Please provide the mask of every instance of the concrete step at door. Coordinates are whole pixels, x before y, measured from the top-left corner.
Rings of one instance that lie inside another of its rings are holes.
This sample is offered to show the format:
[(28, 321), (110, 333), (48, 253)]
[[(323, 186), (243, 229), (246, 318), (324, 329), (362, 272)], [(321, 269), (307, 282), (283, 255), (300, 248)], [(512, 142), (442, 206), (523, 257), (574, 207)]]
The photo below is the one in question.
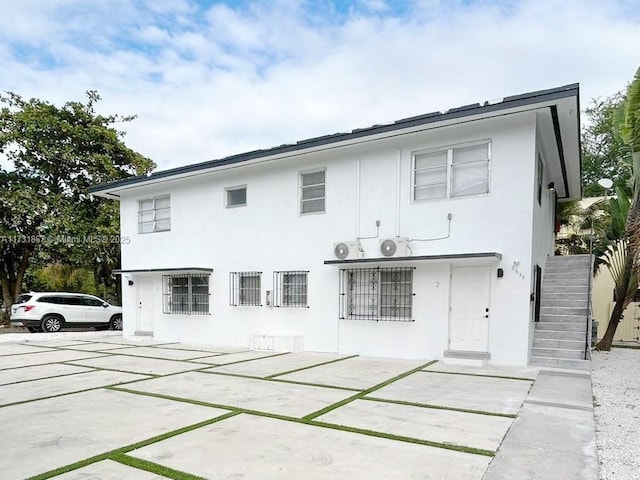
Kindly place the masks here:
[(554, 368), (571, 369), (577, 370), (590, 371), (591, 367), (591, 362), (587, 360), (568, 359), (560, 358), (538, 357), (532, 356), (530, 360), (530, 365), (534, 366)]
[(552, 348), (532, 348), (532, 357), (558, 358), (573, 359), (584, 359), (584, 349), (580, 350), (571, 350)]

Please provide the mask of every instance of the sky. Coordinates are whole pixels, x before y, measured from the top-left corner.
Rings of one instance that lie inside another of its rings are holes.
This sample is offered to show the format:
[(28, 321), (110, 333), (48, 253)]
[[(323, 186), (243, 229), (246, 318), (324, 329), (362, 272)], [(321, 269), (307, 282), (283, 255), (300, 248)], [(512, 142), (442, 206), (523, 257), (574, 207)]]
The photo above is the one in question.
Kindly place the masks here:
[(86, 101), (85, 91), (96, 89), (102, 98), (96, 109), (103, 114), (138, 115), (134, 121), (116, 126), (126, 132), (125, 143), (131, 148), (154, 160), (160, 170), (387, 122), (424, 113), (574, 83), (581, 85), (581, 107), (584, 111), (593, 98), (605, 98), (626, 87), (640, 64), (640, 0), (279, 0), (267, 1), (141, 0), (0, 0), (0, 91), (12, 91), (26, 98), (38, 98), (61, 106), (69, 100)]

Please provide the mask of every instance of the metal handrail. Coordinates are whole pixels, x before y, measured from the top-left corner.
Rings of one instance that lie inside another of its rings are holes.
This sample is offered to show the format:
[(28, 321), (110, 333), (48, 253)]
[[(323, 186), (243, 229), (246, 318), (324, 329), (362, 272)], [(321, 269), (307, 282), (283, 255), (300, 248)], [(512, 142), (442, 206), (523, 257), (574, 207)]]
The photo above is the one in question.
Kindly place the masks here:
[(594, 229), (593, 217), (591, 220), (591, 226), (589, 242), (589, 266), (588, 277), (587, 308), (585, 348), (585, 352), (584, 357), (586, 361), (590, 359), (592, 327), (592, 277), (594, 258), (593, 251)]

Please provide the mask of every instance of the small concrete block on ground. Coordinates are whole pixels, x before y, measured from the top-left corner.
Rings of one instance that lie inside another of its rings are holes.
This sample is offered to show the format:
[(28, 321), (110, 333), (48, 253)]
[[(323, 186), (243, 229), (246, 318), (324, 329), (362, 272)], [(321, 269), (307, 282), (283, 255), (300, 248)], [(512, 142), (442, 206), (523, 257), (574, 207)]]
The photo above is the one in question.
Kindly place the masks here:
[(422, 369), (428, 371), (448, 373), (456, 373), (472, 375), (487, 376), (493, 376), (509, 378), (519, 378), (535, 380), (540, 369), (535, 367), (528, 367), (492, 366), (478, 367), (459, 365), (455, 365), (445, 364), (441, 362), (437, 362)]
[(92, 359), (88, 359), (69, 362), (75, 365), (79, 365), (104, 369), (109, 369), (141, 374), (156, 375), (166, 375), (184, 372), (203, 368), (203, 365), (182, 361), (164, 360), (153, 358), (128, 356), (122, 355), (111, 355), (109, 356)]
[(23, 479), (168, 432), (228, 413), (219, 409), (101, 389), (37, 401), (29, 405), (14, 405), (0, 409), (0, 422), (2, 426), (3, 452), (0, 456), (0, 470), (3, 480)]
[[(2, 362), (0, 362), (0, 370), (13, 368), (47, 364), (75, 360), (85, 358), (93, 358), (102, 356), (105, 354), (98, 353), (77, 351), (65, 350), (54, 350), (52, 351), (45, 351), (37, 353), (33, 353), (7, 356), (2, 358)], [(2, 344), (0, 344), (0, 351), (2, 351)]]
[(493, 451), (497, 451), (505, 435), (514, 419), (503, 417), (412, 406), (362, 400), (357, 400), (314, 419), (316, 421), (368, 430), (440, 443)]
[(205, 402), (226, 406), (296, 417), (301, 417), (340, 401), (353, 395), (351, 391), (262, 380), (199, 372), (189, 372), (168, 377), (157, 378), (132, 384), (125, 387), (130, 390), (164, 395)]
[(240, 351), (242, 352), (224, 353), (219, 353), (216, 355), (202, 358), (198, 358), (195, 362), (212, 365), (225, 365), (238, 362), (251, 361), (264, 358), (282, 355), (284, 354), (281, 353), (270, 351)]
[(90, 371), (94, 369), (63, 364), (54, 364), (41, 365), (5, 370), (0, 370), (0, 386), (15, 383), (41, 379)]
[(532, 385), (532, 381), (452, 374), (419, 371), (372, 393), (370, 397), (392, 400), (406, 401), (414, 403), (513, 415), (517, 413)]
[(55, 480), (162, 480), (168, 478), (157, 474), (135, 468), (110, 460), (104, 460), (87, 466), (58, 476), (52, 477)]
[(336, 354), (330, 354), (301, 352), (275, 356), (261, 359), (258, 361), (254, 361), (238, 363), (225, 366), (215, 367), (206, 371), (209, 371), (261, 377), (272, 376), (289, 371), (313, 366), (321, 363), (340, 359), (346, 357)]
[(410, 360), (384, 359), (363, 357), (347, 358), (342, 361), (320, 366), (305, 370), (277, 377), (279, 379), (347, 388), (359, 389), (363, 390), (372, 387), (426, 363), (428, 360)]
[[(128, 382), (149, 377), (145, 376), (120, 372), (95, 370), (61, 377), (55, 377), (7, 385), (0, 387), (0, 406), (21, 402), (76, 392), (83, 390)], [(34, 406), (24, 407), (31, 410)]]
[(2, 343), (0, 346), (0, 356), (1, 356), (32, 353), (50, 351), (53, 349), (38, 345), (28, 345), (17, 343)]
[(187, 360), (202, 357), (210, 354), (207, 352), (202, 352), (168, 348), (162, 347), (139, 346), (138, 346), (121, 350), (110, 350), (109, 353), (119, 355), (125, 355), (146, 357), (173, 360)]
[(242, 414), (133, 451), (129, 455), (210, 479), (226, 479), (235, 478), (263, 480), (267, 479), (290, 480), (354, 480), (391, 480), (432, 479), (480, 480), (490, 460), (487, 456), (476, 455), (297, 423)]

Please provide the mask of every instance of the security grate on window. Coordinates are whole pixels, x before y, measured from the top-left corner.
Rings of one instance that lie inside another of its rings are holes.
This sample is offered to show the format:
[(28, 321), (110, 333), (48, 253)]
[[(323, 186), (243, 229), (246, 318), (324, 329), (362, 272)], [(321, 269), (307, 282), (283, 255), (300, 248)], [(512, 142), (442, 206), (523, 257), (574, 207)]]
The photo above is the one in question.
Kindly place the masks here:
[(261, 306), (261, 278), (262, 272), (230, 272), (229, 281), (229, 305), (234, 306)]
[(274, 307), (297, 307), (304, 308), (308, 307), (308, 271), (275, 271), (273, 280), (274, 296)]
[(340, 269), (339, 302), (339, 319), (383, 321), (398, 321), (409, 322), (413, 321), (412, 316), (413, 284), (412, 285), (414, 267), (386, 268), (366, 268)]
[(163, 313), (168, 314), (187, 314), (204, 315), (209, 314), (209, 274), (179, 274), (177, 275), (167, 275), (163, 276)]

